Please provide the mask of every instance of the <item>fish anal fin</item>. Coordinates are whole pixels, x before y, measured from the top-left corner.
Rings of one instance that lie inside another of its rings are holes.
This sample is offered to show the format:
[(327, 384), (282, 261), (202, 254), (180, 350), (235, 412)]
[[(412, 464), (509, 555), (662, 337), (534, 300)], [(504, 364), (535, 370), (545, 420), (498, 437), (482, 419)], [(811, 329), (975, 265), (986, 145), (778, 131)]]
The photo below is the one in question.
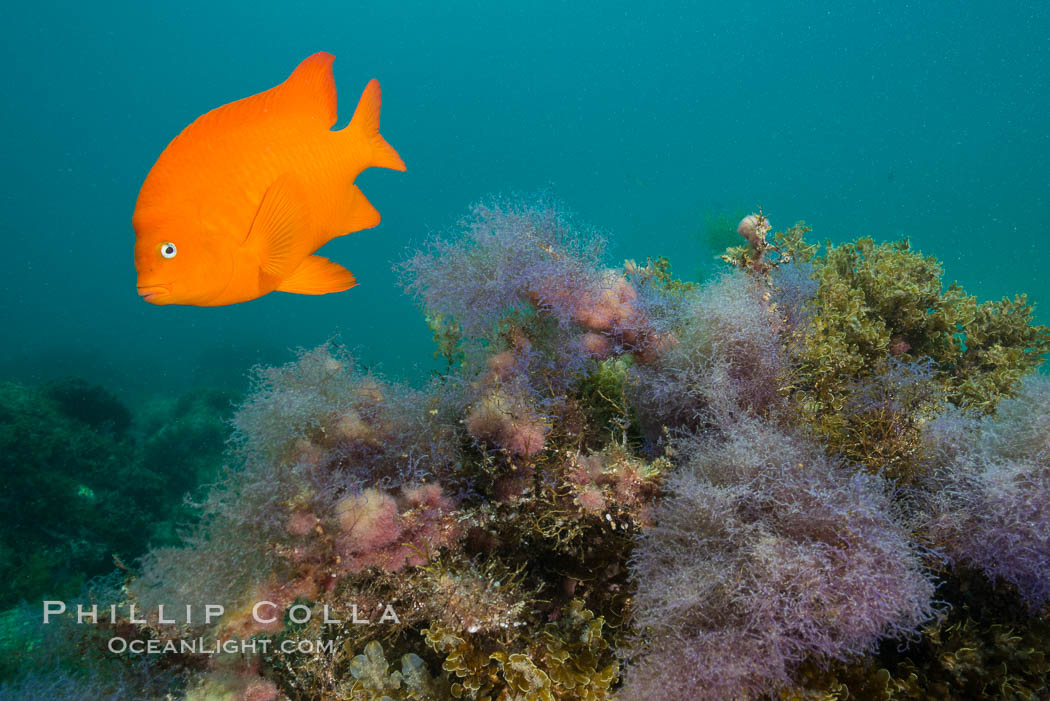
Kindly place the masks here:
[(263, 196), (244, 244), (256, 253), (262, 272), (280, 279), (288, 278), (303, 259), (317, 249), (313, 245), (311, 223), (305, 195), (293, 176), (285, 174), (277, 178), (268, 188)]
[(288, 78), (281, 84), (272, 90), (272, 109), (278, 113), (306, 115), (315, 120), (326, 129), (331, 129), (337, 119), (337, 94), (332, 70), (332, 66), (335, 56), (326, 52), (318, 52), (304, 59)]
[(377, 226), (381, 220), (380, 213), (367, 199), (360, 189), (355, 185), (350, 185), (346, 196), (332, 214), (332, 218), (327, 228), (332, 233), (332, 237), (336, 237)]
[(356, 280), (352, 273), (344, 267), (322, 256), (312, 255), (304, 259), (288, 278), (284, 279), (277, 287), (278, 291), (293, 293), (314, 295), (345, 291), (356, 285)]
[(405, 164), (399, 155), (379, 133), (379, 128), (381, 101), (381, 89), (378, 81), (372, 78), (363, 92), (350, 123), (343, 131), (354, 140), (356, 149), (363, 153), (363, 163), (360, 163), (360, 170), (370, 167), (379, 167), (402, 171), (406, 170)]

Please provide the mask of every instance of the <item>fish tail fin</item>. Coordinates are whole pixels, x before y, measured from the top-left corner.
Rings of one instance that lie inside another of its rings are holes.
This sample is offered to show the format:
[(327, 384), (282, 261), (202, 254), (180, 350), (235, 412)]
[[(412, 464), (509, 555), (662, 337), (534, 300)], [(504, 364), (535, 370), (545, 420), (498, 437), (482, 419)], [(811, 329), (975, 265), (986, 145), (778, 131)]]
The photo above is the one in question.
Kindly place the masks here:
[(369, 167), (379, 167), (402, 171), (406, 170), (405, 164), (397, 152), (386, 141), (379, 132), (381, 93), (379, 82), (373, 78), (365, 88), (349, 125), (344, 131), (362, 141), (367, 152), (362, 163), (362, 169)]

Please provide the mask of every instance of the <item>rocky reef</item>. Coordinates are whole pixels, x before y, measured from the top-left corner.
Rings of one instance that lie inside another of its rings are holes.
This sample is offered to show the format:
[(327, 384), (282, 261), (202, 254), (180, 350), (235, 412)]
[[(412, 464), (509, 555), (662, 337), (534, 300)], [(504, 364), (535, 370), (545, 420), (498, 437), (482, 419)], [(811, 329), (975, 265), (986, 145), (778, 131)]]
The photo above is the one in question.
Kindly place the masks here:
[(129, 562), (143, 554), (150, 542), (177, 541), (172, 524), (188, 515), (180, 496), (216, 476), (221, 463), (233, 398), (228, 392), (198, 391), (175, 400), (155, 401), (135, 414), (106, 388), (75, 378), (64, 378), (37, 386), (0, 381), (0, 472), (5, 478), (0, 500), (0, 576), (6, 584), (0, 594), (0, 611), (26, 599), (73, 597), (89, 578), (112, 571), (114, 556)]
[[(0, 700), (53, 683), (51, 698), (82, 698), (62, 691), (138, 687), (137, 697), (235, 700), (366, 699), (1009, 698), (1035, 697), (1047, 684), (1050, 637), (1050, 384), (1033, 373), (1050, 347), (1050, 329), (1036, 324), (1025, 297), (980, 303), (956, 285), (943, 285), (941, 263), (901, 242), (816, 246), (802, 223), (776, 234), (763, 214), (745, 216), (721, 273), (703, 284), (676, 279), (663, 258), (612, 267), (601, 238), (548, 199), (490, 201), (400, 265), (403, 285), (425, 313), (445, 368), (424, 386), (408, 386), (364, 368), (347, 351), (331, 344), (301, 352), (294, 363), (254, 370), (253, 390), (234, 415), (229, 471), (207, 495), (179, 544), (154, 548), (131, 570), (94, 587), (86, 599), (121, 611), (102, 627), (57, 621), (88, 667), (54, 663), (0, 688)], [(113, 635), (168, 649), (143, 670), (140, 656), (106, 651)], [(225, 607), (213, 620), (185, 614), (215, 604)], [(220, 655), (180, 646), (192, 638)]]

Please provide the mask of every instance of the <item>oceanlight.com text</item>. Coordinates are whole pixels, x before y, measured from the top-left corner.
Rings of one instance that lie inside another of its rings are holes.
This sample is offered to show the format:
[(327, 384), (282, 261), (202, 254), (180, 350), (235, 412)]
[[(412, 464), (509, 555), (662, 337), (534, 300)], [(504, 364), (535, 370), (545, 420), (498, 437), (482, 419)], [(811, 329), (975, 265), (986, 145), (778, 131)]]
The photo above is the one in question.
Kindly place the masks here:
[(171, 653), (188, 654), (267, 654), (275, 650), (288, 654), (296, 653), (309, 654), (334, 654), (335, 641), (331, 640), (289, 639), (281, 640), (279, 645), (274, 645), (274, 641), (262, 638), (243, 640), (207, 641), (203, 638), (162, 641), (154, 639), (148, 640), (133, 639), (129, 640), (119, 636), (109, 639), (108, 650), (115, 654), (128, 653), (138, 655), (167, 654)]

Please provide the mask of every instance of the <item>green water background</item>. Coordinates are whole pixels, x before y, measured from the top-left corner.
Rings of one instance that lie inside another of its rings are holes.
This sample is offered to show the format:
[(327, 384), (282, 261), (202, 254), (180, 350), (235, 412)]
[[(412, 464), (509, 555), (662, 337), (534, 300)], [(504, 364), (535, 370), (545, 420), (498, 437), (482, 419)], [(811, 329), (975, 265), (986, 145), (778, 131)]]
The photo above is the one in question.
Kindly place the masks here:
[[(944, 261), (947, 282), (956, 279), (981, 299), (1024, 292), (1048, 309), (1050, 284), (1043, 268), (1050, 190), (1050, 8), (1046, 2), (600, 2), (288, 3), (146, 2), (63, 3), (46, 0), (0, 8), (3, 111), (0, 115), (0, 242), (0, 378), (32, 380), (74, 374), (105, 385), (130, 401), (153, 394), (180, 393), (193, 384), (237, 383), (251, 362), (285, 360), (289, 348), (315, 345), (334, 336), (392, 375), (418, 377), (432, 368), (430, 334), (390, 268), (429, 232), (447, 230), (473, 202), (489, 194), (547, 188), (611, 240), (610, 261), (666, 254), (686, 277), (710, 273), (713, 248), (702, 232), (722, 217), (762, 207), (778, 228), (805, 218), (819, 239), (910, 237), (916, 246)], [(320, 297), (274, 294), (250, 303), (220, 308), (153, 307), (135, 295), (130, 217), (141, 181), (167, 142), (203, 111), (280, 83), (302, 58), (320, 49), (334, 53), (342, 126), (369, 78), (383, 84), (382, 132), (407, 161), (408, 173), (371, 170), (357, 181), (384, 217), (381, 227), (333, 241), (323, 252), (355, 272), (361, 285), (348, 293)]]

